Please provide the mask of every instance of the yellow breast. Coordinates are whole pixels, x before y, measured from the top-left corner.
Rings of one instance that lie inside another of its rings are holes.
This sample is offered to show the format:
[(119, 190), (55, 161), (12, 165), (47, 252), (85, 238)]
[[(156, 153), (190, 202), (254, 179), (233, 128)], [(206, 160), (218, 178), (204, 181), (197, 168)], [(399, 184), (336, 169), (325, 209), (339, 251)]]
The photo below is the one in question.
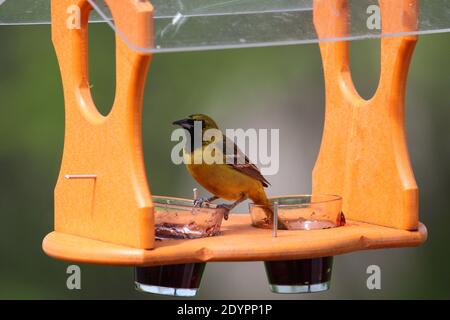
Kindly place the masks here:
[[(262, 183), (234, 169), (230, 166), (226, 164), (207, 164), (205, 163), (197, 164), (186, 162), (186, 165), (188, 170), (195, 180), (211, 193), (221, 198), (228, 200), (238, 200), (244, 195), (248, 197), (252, 194), (263, 189)], [(201, 152), (201, 148), (194, 151), (194, 157), (199, 156), (196, 152)], [(189, 156), (185, 155), (185, 160), (189, 160)]]

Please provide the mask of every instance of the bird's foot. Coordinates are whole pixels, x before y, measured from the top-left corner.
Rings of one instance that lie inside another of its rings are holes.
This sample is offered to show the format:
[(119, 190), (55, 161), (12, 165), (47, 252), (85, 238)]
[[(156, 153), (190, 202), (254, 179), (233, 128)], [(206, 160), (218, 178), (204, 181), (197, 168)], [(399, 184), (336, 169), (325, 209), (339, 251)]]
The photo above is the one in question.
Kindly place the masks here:
[(213, 196), (209, 198), (198, 198), (194, 200), (194, 207), (203, 207), (204, 204), (206, 204), (206, 207), (209, 207), (212, 202), (218, 199), (218, 197), (217, 196)]
[(194, 207), (204, 207), (205, 204), (209, 206), (210, 202), (208, 198), (199, 198), (195, 199), (193, 203), (194, 205)]
[(224, 204), (220, 204), (216, 206), (218, 207), (216, 208), (221, 208), (225, 210), (224, 217), (225, 220), (228, 220), (230, 211), (235, 207), (232, 205)]

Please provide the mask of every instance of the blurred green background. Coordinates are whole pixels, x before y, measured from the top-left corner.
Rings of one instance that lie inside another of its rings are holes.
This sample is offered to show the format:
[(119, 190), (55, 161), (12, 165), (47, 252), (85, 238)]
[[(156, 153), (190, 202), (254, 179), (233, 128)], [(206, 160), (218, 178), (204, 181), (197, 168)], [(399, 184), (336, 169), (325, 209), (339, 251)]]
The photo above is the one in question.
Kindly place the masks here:
[[(183, 166), (174, 166), (170, 160), (172, 121), (189, 114), (200, 112), (210, 114), (225, 128), (281, 128), (281, 168), (278, 174), (269, 178), (273, 185), (269, 194), (306, 193), (310, 191), (311, 172), (320, 144), (324, 110), (324, 89), (320, 56), (317, 45), (236, 50), (163, 54), (154, 57), (146, 87), (144, 107), (144, 139), (146, 163), (152, 193), (189, 197), (194, 183)], [(69, 291), (66, 287), (66, 269), (69, 264), (46, 257), (41, 249), (42, 238), (53, 229), (53, 189), (57, 178), (63, 145), (64, 125), (63, 97), (57, 61), (51, 44), (49, 26), (30, 27), (0, 27), (0, 299), (29, 299), (42, 298), (65, 299), (81, 298), (154, 299), (159, 297), (137, 293), (133, 287), (133, 269), (82, 265), (82, 291)], [(269, 292), (262, 263), (211, 263), (207, 265), (199, 298), (273, 298), (306, 299), (342, 298), (450, 298), (449, 244), (450, 172), (450, 85), (450, 34), (421, 37), (413, 59), (408, 84), (406, 120), (410, 153), (420, 191), (420, 215), (429, 230), (429, 240), (421, 248), (369, 251), (336, 257), (331, 291), (321, 294), (280, 296)], [(106, 114), (113, 100), (114, 88), (114, 39), (112, 31), (105, 25), (92, 25), (90, 31), (90, 76), (94, 98), (100, 110)], [(364, 98), (372, 95), (378, 82), (379, 70), (379, 40), (352, 42), (352, 65), (354, 81)], [(382, 291), (369, 291), (366, 286), (366, 267), (373, 263), (382, 268)]]

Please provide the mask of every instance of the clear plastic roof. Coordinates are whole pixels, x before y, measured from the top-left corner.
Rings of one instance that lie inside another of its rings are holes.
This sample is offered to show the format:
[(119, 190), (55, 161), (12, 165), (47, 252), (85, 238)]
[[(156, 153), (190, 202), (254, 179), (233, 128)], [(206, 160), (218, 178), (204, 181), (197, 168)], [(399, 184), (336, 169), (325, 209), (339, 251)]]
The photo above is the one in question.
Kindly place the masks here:
[[(140, 45), (135, 43), (121, 30), (115, 25), (110, 12), (104, 0), (88, 0), (95, 9), (90, 21), (102, 21), (108, 23), (123, 39), (129, 46), (138, 51), (151, 52), (183, 51), (295, 44), (319, 42), (313, 23), (312, 0), (151, 0), (154, 10), (153, 29), (148, 31), (153, 33), (152, 45)], [(348, 34), (341, 38), (327, 38), (320, 41), (352, 40), (411, 34), (426, 34), (450, 31), (450, 0), (419, 0), (420, 9), (417, 30), (408, 32), (397, 30), (382, 34), (380, 29), (376, 27), (377, 0), (348, 0), (349, 6), (348, 16), (341, 17), (348, 20)], [(49, 22), (49, 0), (0, 0), (0, 24), (33, 24)]]

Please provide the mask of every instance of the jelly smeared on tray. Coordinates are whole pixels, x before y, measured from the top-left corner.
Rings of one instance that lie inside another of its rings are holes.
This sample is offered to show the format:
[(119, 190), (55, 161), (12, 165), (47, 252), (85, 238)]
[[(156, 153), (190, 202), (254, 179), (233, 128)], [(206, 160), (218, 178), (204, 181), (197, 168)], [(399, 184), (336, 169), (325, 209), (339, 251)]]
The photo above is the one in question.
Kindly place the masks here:
[(167, 223), (157, 224), (155, 227), (156, 237), (161, 239), (165, 238), (178, 239), (193, 239), (205, 237), (210, 237), (219, 234), (220, 230), (220, 224), (207, 225), (200, 225), (193, 221), (188, 224), (179, 224)]

